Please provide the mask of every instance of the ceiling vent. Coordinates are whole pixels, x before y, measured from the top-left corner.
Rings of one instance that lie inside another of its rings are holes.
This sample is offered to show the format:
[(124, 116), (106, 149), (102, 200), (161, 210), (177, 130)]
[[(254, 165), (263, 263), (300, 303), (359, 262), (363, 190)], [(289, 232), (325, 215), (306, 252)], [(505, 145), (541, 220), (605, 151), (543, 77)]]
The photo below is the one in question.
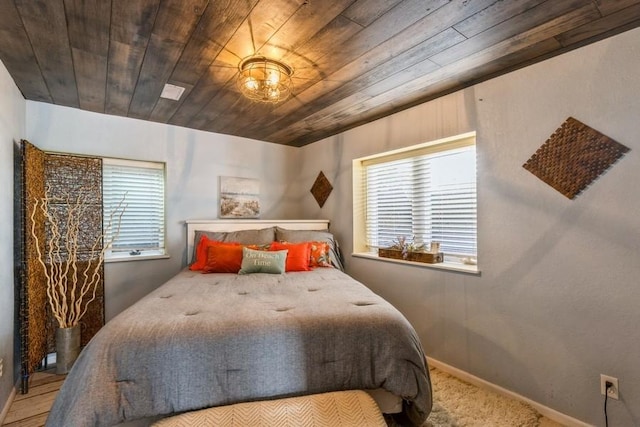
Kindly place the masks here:
[(160, 97), (177, 101), (179, 100), (183, 93), (186, 88), (166, 83), (160, 96)]

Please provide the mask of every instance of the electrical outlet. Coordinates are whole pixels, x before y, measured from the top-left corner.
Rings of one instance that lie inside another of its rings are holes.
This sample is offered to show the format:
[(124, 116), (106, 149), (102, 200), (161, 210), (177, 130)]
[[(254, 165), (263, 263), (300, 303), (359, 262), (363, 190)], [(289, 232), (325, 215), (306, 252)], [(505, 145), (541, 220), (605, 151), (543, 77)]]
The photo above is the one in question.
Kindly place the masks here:
[[(618, 380), (617, 378), (601, 374), (600, 378), (601, 394), (606, 395), (610, 398), (617, 400), (619, 399), (619, 395)], [(606, 382), (609, 382), (613, 385), (607, 390)]]

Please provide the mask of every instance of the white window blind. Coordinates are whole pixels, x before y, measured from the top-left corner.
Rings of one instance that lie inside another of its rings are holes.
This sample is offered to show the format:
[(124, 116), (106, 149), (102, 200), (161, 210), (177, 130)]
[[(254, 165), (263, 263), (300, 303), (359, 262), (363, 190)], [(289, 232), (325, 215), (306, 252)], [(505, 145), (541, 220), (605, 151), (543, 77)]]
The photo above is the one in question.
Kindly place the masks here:
[(418, 243), (440, 242), (440, 249), (446, 255), (469, 257), (477, 257), (476, 167), (475, 138), (467, 138), (463, 141), (432, 145), (389, 155), (381, 155), (361, 161), (362, 209), (364, 213), (364, 239), (369, 250), (389, 246), (399, 237), (411, 239)]
[(110, 241), (117, 230), (115, 226), (111, 229), (108, 228), (109, 214), (115, 210), (123, 199), (125, 208), (121, 218), (119, 233), (115, 236), (111, 250), (107, 251), (106, 258), (112, 258), (133, 257), (141, 255), (165, 255), (165, 209), (164, 200), (165, 192), (164, 188), (165, 174), (163, 163), (131, 161), (112, 159), (103, 159), (103, 196), (105, 241)]

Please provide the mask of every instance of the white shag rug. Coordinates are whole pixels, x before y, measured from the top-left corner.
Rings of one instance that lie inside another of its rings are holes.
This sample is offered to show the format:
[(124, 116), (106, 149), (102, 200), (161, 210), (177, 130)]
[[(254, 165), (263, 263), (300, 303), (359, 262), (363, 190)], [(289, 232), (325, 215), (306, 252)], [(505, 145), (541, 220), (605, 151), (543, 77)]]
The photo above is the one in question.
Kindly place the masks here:
[(531, 427), (561, 427), (562, 425), (544, 417), (528, 404), (473, 386), (435, 368), (431, 368), (430, 372), (433, 391), (433, 409), (423, 427)]

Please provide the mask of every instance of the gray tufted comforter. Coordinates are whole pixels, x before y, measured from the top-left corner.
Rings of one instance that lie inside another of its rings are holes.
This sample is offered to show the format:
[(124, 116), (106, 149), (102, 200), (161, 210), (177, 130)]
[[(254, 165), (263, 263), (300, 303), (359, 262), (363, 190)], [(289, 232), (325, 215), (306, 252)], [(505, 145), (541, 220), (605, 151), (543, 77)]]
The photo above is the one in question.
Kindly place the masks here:
[(431, 387), (423, 351), (415, 332), (408, 322), (394, 307), (362, 285), (337, 269), (321, 268), (313, 271), (271, 275), (202, 274), (185, 270), (106, 324), (81, 353), (55, 401), (46, 426), (109, 426), (130, 420), (240, 402), (339, 390), (382, 388), (404, 398), (404, 412), (416, 426), (423, 423), (431, 409)]

